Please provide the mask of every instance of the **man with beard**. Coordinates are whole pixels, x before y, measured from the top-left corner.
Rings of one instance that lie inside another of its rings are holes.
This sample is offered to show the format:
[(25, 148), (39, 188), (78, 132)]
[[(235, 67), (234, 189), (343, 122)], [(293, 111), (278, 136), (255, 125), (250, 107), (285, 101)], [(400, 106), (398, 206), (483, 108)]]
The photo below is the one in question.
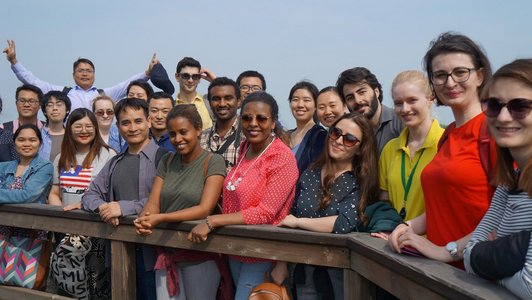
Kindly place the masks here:
[(398, 137), (403, 127), (403, 125), (390, 107), (382, 105), (383, 94), (381, 85), (374, 74), (364, 67), (357, 67), (346, 70), (340, 74), (336, 83), (339, 95), (344, 99), (350, 112), (358, 112), (364, 114), (369, 120), (374, 127), (379, 154), (379, 156), (387, 142), (393, 138)]
[(203, 149), (222, 155), (225, 160), (227, 172), (237, 163), (238, 148), (244, 138), (241, 132), (241, 128), (238, 116), (237, 111), (241, 104), (240, 96), (240, 90), (235, 81), (225, 77), (220, 77), (213, 80), (208, 88), (208, 97), (211, 109), (217, 118), (212, 128), (207, 129), (202, 132), (200, 143)]

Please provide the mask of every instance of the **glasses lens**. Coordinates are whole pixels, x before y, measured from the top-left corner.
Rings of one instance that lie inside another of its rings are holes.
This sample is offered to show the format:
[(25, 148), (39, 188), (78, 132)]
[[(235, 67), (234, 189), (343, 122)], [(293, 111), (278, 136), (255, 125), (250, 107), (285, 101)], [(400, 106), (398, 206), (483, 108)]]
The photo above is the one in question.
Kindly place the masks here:
[(185, 80), (189, 80), (191, 78), (191, 74), (186, 73), (182, 73), (181, 72), (180, 77)]
[(251, 90), (250, 89), (251, 87), (247, 85), (242, 85), (241, 87), (240, 85), (240, 90), (245, 91)]
[(358, 140), (354, 135), (350, 134), (346, 134), (344, 135), (343, 136), (343, 142), (345, 146), (351, 147), (357, 144)]
[(459, 83), (467, 81), (469, 78), (470, 73), (470, 69), (466, 68), (457, 68), (452, 71), (451, 75), (454, 81)]
[(329, 132), (329, 136), (334, 140), (336, 140), (340, 138), (341, 135), (342, 137), (342, 131), (339, 129), (335, 127), (332, 127)]
[(112, 115), (114, 114), (114, 111), (110, 109), (106, 110), (107, 115), (111, 116)]
[(201, 77), (201, 75), (199, 74), (195, 74), (191, 75), (191, 76), (194, 81), (195, 81), (199, 80)]
[(497, 117), (500, 112), (502, 108), (502, 106), (497, 98), (488, 98), (481, 102), (482, 109), (486, 116), (491, 117)]
[(251, 115), (242, 115), (242, 118), (241, 116), (242, 121), (248, 123), (252, 121), (253, 120), (253, 116)]
[(257, 115), (256, 118), (258, 123), (262, 125), (264, 125), (267, 121), (269, 118), (269, 117), (262, 115)]
[(526, 117), (530, 112), (532, 109), (532, 100), (517, 98), (519, 99), (513, 99), (507, 103), (507, 107), (509, 111), (513, 118), (518, 119), (522, 119)]

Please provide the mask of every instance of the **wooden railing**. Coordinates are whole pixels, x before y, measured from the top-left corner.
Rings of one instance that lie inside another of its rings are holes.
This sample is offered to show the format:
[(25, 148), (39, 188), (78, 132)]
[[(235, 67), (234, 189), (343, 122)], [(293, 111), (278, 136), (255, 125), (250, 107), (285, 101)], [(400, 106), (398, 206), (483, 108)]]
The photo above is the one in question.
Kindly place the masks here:
[[(246, 256), (292, 262), (335, 267), (344, 269), (345, 299), (375, 299), (375, 284), (402, 299), (517, 299), (511, 293), (501, 287), (443, 263), (392, 253), (384, 241), (362, 233), (354, 233), (343, 235), (324, 234), (267, 226), (229, 226), (217, 229), (209, 235), (208, 241), (200, 245), (189, 242), (186, 238), (191, 229), (198, 222), (184, 222), (180, 224), (166, 224), (159, 227), (150, 236), (144, 237), (136, 235), (132, 222), (133, 218), (122, 218), (117, 228), (100, 221), (99, 216), (81, 211), (63, 212), (62, 208), (35, 204), (0, 205), (0, 224), (4, 225), (86, 235), (110, 240), (111, 248), (112, 293), (113, 299), (135, 299), (135, 260), (134, 243), (146, 244)], [(0, 288), (0, 300), (2, 296), (6, 290)], [(24, 289), (18, 289), (16, 293), (25, 293)]]

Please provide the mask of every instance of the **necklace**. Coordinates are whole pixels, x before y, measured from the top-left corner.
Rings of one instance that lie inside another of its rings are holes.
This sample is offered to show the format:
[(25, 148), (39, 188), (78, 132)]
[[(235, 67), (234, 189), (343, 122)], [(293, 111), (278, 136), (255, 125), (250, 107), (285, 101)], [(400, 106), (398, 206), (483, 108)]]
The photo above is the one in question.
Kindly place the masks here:
[(254, 158), (252, 163), (241, 176), (239, 176), (233, 183), (233, 179), (239, 168), (242, 161), (245, 157), (251, 147), (249, 146), (244, 154), (240, 159), (233, 173), (226, 186), (227, 191), (235, 191), (237, 187), (242, 180), (242, 179), (253, 166), (255, 163), (264, 153), (272, 144), (274, 142), (275, 138), (272, 139), (272, 140), (264, 150), (255, 158)]

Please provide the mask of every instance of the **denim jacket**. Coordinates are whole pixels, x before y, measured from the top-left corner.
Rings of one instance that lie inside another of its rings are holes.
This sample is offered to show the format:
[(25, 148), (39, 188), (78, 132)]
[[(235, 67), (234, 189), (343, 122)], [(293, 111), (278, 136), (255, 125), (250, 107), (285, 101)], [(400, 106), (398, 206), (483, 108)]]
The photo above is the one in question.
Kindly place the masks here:
[(19, 160), (15, 160), (7, 162), (0, 163), (0, 204), (34, 203), (41, 203), (45, 204), (51, 185), (53, 173), (53, 168), (52, 163), (47, 160), (41, 158), (37, 155), (31, 162), (28, 168), (22, 175), (23, 188), (20, 190), (10, 190), (9, 188), (15, 179), (15, 176)]

